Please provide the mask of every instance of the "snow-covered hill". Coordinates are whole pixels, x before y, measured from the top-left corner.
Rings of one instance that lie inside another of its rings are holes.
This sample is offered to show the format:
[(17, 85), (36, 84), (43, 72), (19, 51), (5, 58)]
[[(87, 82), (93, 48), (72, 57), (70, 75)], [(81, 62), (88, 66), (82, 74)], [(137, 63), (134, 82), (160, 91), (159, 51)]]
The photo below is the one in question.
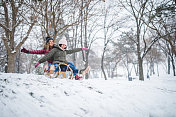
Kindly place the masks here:
[(43, 76), (36, 75), (18, 74), (10, 74), (0, 73), (0, 117), (176, 117), (176, 78), (172, 77), (159, 77), (151, 78), (151, 80), (146, 80), (143, 82), (138, 80), (130, 81), (119, 79), (109, 79), (111, 80), (97, 79), (81, 80), (81, 81), (65, 79), (50, 79)]

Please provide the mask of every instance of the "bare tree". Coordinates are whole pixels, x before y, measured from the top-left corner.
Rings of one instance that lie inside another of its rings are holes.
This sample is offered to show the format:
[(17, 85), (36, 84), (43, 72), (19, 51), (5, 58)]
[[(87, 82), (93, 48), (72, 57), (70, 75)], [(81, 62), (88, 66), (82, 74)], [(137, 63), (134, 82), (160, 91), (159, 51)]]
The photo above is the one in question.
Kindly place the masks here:
[[(138, 65), (139, 73), (139, 80), (144, 80), (143, 67), (143, 60), (147, 53), (148, 53), (155, 42), (158, 41), (159, 38), (158, 37), (154, 38), (151, 39), (150, 43), (146, 43), (146, 33), (148, 29), (144, 25), (143, 20), (142, 20), (147, 13), (148, 10), (147, 9), (149, 6), (149, 0), (142, 1), (132, 0), (128, 0), (122, 1), (124, 0), (119, 0), (119, 2), (122, 8), (125, 8), (131, 15), (135, 22), (136, 32), (136, 39), (132, 40), (135, 42), (137, 50)], [(143, 41), (143, 45), (141, 45), (142, 43)], [(144, 47), (142, 50), (142, 46)], [(143, 49), (143, 54), (142, 52)]]
[(87, 4), (84, 6), (83, 5), (80, 11), (81, 4), (80, 6), (81, 2), (80, 1), (76, 2), (68, 0), (49, 0), (45, 0), (40, 2), (35, 3), (30, 7), (34, 9), (34, 11), (40, 16), (40, 20), (38, 23), (38, 25), (42, 27), (42, 30), (46, 33), (45, 36), (52, 36), (56, 41), (56, 37), (62, 37), (67, 31), (70, 27), (78, 25), (81, 21), (81, 13), (84, 8), (85, 10), (85, 8)]
[[(159, 45), (155, 44), (156, 45), (152, 47), (152, 48), (148, 53), (145, 58), (145, 59), (149, 65), (148, 70), (147, 74), (148, 72), (148, 76), (150, 73), (150, 76), (153, 76), (151, 75), (156, 73), (155, 68), (155, 64), (158, 65), (158, 63), (163, 62), (165, 58), (162, 54), (160, 50), (159, 49)], [(157, 69), (158, 74), (159, 76), (159, 72)]]
[[(150, 28), (157, 33), (160, 38), (166, 41), (167, 41), (171, 48), (171, 52), (172, 50), (175, 55), (176, 55), (176, 48), (175, 44), (176, 40), (176, 23), (175, 18), (176, 20), (176, 13), (175, 15), (176, 10), (176, 6), (174, 1), (172, 0), (168, 0), (158, 1), (151, 0), (150, 3), (150, 5), (151, 7), (147, 9), (148, 13), (149, 14), (145, 16), (145, 19), (143, 19), (143, 22)], [(157, 3), (159, 2), (160, 4)]]
[(171, 66), (172, 64), (173, 75), (175, 76), (176, 75), (175, 66), (175, 55), (172, 50), (170, 45), (167, 41), (163, 40), (160, 40), (158, 45), (159, 45), (160, 48), (164, 54), (167, 60), (167, 73), (170, 74), (171, 70)]
[[(92, 17), (96, 15), (94, 11), (92, 11), (93, 9), (97, 4), (98, 2), (99, 4), (99, 1), (95, 2), (94, 2), (91, 0), (86, 1), (82, 0), (82, 7), (85, 6), (86, 6), (85, 9), (82, 10), (81, 19), (82, 19), (81, 22), (81, 36), (80, 34), (81, 40), (81, 47), (89, 48), (87, 49), (89, 50), (85, 51), (85, 56), (83, 51), (82, 50), (83, 60), (84, 61), (85, 61), (84, 67), (87, 68), (89, 63), (88, 64), (89, 60), (89, 54), (91, 46), (91, 45), (93, 42), (94, 39), (93, 36), (91, 40), (91, 35), (93, 35), (91, 30), (95, 29), (96, 25), (95, 27), (93, 26), (94, 27), (89, 27), (89, 25), (93, 25), (96, 23), (94, 21), (93, 24), (89, 23), (92, 21), (89, 21), (95, 17)], [(86, 74), (86, 78), (87, 80), (89, 76), (87, 75), (89, 74)], [(87, 5), (83, 5), (83, 3), (85, 4)], [(83, 17), (85, 17), (84, 19), (83, 21)]]
[[(80, 6), (80, 10), (81, 14), (80, 21), (79, 25), (74, 26), (74, 24), (71, 29), (72, 31), (72, 35), (73, 35), (71, 39), (72, 39), (72, 48), (75, 47), (84, 47), (89, 49), (86, 51), (82, 51), (82, 54), (80, 58), (82, 59), (80, 63), (78, 59), (76, 62), (76, 55), (79, 55), (76, 53), (73, 54), (73, 60), (76, 65), (77, 63), (79, 68), (80, 66), (80, 69), (83, 65), (84, 67), (83, 69), (87, 68), (87, 67), (89, 64), (89, 55), (91, 48), (91, 47), (93, 43), (97, 38), (96, 39), (96, 34), (97, 34), (99, 30), (99, 25), (98, 27), (97, 21), (100, 20), (100, 17), (97, 17), (97, 14), (100, 14), (100, 12), (95, 10), (96, 6), (98, 5), (99, 1), (94, 1), (90, 0), (86, 1), (84, 0), (80, 0), (81, 2)], [(86, 80), (89, 77), (87, 73), (86, 75)], [(83, 9), (84, 5), (86, 7)], [(83, 59), (84, 62), (82, 62)]]
[[(103, 16), (102, 20), (103, 18), (103, 23), (102, 27), (103, 27), (102, 31), (103, 33), (103, 37), (102, 37), (104, 41), (103, 51), (101, 59), (101, 67), (105, 80), (107, 80), (107, 78), (104, 68), (104, 64), (105, 54), (108, 47), (109, 42), (112, 42), (110, 41), (114, 39), (112, 38), (116, 38), (114, 37), (116, 33), (115, 33), (119, 28), (119, 23), (117, 22), (120, 22), (116, 19), (118, 19), (117, 16), (119, 16), (115, 13), (114, 13), (112, 9), (114, 9), (115, 5), (111, 5), (111, 4), (108, 6), (106, 8), (104, 4), (104, 8), (103, 11), (104, 9), (102, 16)], [(113, 14), (110, 14), (111, 13)]]
[(121, 60), (120, 60), (124, 65), (127, 71), (128, 80), (131, 76), (131, 74), (130, 63), (134, 63), (135, 62), (137, 57), (136, 56), (136, 51), (134, 39), (135, 39), (135, 34), (134, 36), (133, 31), (128, 31), (130, 32), (125, 32), (121, 34), (120, 39), (116, 40), (119, 42), (115, 43), (115, 48), (121, 52), (118, 53), (121, 53)]
[[(28, 18), (27, 18), (30, 14), (27, 12), (29, 12), (27, 8), (24, 4), (24, 0), (16, 1), (12, 0), (7, 2), (4, 0), (2, 0), (0, 8), (1, 12), (0, 16), (2, 20), (1, 19), (0, 27), (4, 30), (4, 34), (2, 34), (2, 39), (6, 48), (8, 57), (8, 72), (15, 72), (15, 66), (16, 56), (20, 48), (24, 43), (27, 39), (36, 21), (35, 19), (36, 19), (35, 15), (31, 13), (31, 16)], [(20, 40), (17, 41), (18, 38), (17, 33), (16, 35), (18, 29), (20, 29), (22, 23), (27, 25), (26, 34), (23, 38), (24, 39)], [(14, 44), (16, 43), (14, 42), (20, 42), (18, 43)]]
[(7, 72), (5, 69), (7, 65), (6, 66), (7, 61), (6, 57), (7, 59), (7, 53), (4, 46), (2, 42), (2, 40), (0, 40), (0, 67), (1, 65), (0, 70), (2, 73), (3, 71)]

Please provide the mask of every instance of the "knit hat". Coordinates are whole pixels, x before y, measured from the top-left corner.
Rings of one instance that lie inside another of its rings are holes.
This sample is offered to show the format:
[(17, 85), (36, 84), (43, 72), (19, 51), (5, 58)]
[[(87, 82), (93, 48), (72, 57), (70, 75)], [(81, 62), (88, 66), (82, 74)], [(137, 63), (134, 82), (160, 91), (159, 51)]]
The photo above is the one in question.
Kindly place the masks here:
[(50, 37), (46, 37), (46, 43), (50, 42), (49, 41), (49, 40), (53, 40), (54, 39)]
[(63, 38), (63, 40), (62, 38), (59, 42), (59, 44), (65, 44), (67, 47), (67, 40)]

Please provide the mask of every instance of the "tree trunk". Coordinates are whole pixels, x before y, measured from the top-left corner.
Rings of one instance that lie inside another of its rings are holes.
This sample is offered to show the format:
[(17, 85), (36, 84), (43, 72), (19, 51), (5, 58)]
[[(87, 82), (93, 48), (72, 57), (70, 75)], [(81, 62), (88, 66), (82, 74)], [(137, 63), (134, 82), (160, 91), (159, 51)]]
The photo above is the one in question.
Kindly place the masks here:
[(105, 80), (107, 80), (106, 74), (104, 70), (104, 66), (102, 64), (101, 67)]
[(8, 51), (7, 53), (6, 61), (5, 68), (5, 73), (8, 73)]
[(168, 74), (170, 74), (170, 57), (168, 55)]
[(155, 74), (154, 67), (154, 63), (151, 59), (150, 64), (150, 76), (152, 76), (152, 74)]
[(157, 63), (157, 68), (158, 78), (159, 76), (159, 72), (158, 61)]
[[(75, 30), (73, 30), (73, 35), (74, 41), (73, 39), (74, 47), (75, 49), (77, 47), (77, 43), (78, 33), (78, 27), (77, 25)], [(73, 59), (75, 66), (76, 64), (76, 53), (73, 53)]]
[[(89, 67), (88, 66), (88, 58), (89, 52), (85, 52), (86, 54), (85, 53), (86, 59), (85, 68)], [(85, 79), (88, 79), (89, 77), (88, 73), (87, 75), (86, 73)]]
[(136, 67), (137, 73), (136, 71), (136, 76), (139, 76), (139, 64), (137, 64)]
[(126, 64), (128, 78), (129, 80), (130, 75), (129, 68), (128, 55), (128, 53), (126, 53), (126, 60), (127, 64), (126, 62), (127, 66)]
[(171, 60), (173, 72), (173, 75), (176, 76), (175, 69), (175, 65), (173, 56), (171, 56)]
[(153, 61), (153, 69), (152, 68), (153, 72), (152, 70), (153, 74), (155, 74), (155, 66), (154, 65), (155, 65)]
[(20, 73), (20, 55), (21, 55), (19, 50), (18, 55), (19, 56), (16, 56), (17, 69), (16, 72), (19, 73)]
[(30, 74), (32, 70), (32, 65), (34, 61), (35, 60), (37, 55), (32, 55), (32, 56), (29, 63), (26, 68), (27, 68), (26, 72), (27, 70), (27, 74)]
[(12, 53), (8, 54), (8, 73), (14, 73), (15, 71), (15, 67), (16, 57), (16, 53)]
[[(141, 54), (140, 41), (140, 25), (137, 23), (137, 48), (138, 59), (139, 71), (139, 80), (144, 81), (143, 68), (143, 57), (142, 59)], [(137, 20), (136, 20), (136, 22), (139, 22)]]
[[(138, 41), (137, 47), (138, 61), (139, 69), (138, 67), (139, 71), (139, 80), (144, 81), (143, 68), (143, 60), (141, 56), (140, 47), (140, 42), (139, 35), (137, 41), (138, 39), (137, 43)], [(139, 33), (138, 32), (138, 34), (139, 34)]]
[[(137, 69), (134, 62), (133, 65), (135, 72), (136, 76), (138, 76), (138, 67)], [(138, 65), (137, 64), (137, 66), (138, 66)]]
[(138, 58), (139, 66), (139, 80), (144, 81), (143, 68), (143, 61), (141, 57)]
[(105, 50), (104, 49), (101, 61), (101, 67), (105, 80), (107, 80), (106, 74), (104, 68), (104, 63), (103, 65), (104, 59)]
[(111, 78), (115, 77), (114, 76), (114, 72), (116, 72), (115, 75), (117, 75), (117, 66), (118, 62), (116, 62), (115, 65), (112, 70)]

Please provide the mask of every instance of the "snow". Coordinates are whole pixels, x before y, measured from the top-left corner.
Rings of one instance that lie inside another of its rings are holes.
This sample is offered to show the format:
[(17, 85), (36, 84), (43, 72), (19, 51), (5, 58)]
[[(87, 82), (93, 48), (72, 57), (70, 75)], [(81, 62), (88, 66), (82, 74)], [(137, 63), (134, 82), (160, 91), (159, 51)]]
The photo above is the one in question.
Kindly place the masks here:
[(11, 53), (14, 54), (12, 53), (16, 53), (16, 50), (13, 50)]
[(4, 73), (0, 73), (0, 117), (130, 117), (176, 117), (176, 84), (176, 78), (171, 76), (166, 75), (158, 77), (151, 77), (149, 81), (149, 79), (145, 79), (145, 81), (141, 81), (137, 80), (129, 81), (125, 78), (110, 79), (106, 80), (102, 78), (83, 80), (55, 79), (50, 79), (44, 76), (40, 75), (26, 74)]

